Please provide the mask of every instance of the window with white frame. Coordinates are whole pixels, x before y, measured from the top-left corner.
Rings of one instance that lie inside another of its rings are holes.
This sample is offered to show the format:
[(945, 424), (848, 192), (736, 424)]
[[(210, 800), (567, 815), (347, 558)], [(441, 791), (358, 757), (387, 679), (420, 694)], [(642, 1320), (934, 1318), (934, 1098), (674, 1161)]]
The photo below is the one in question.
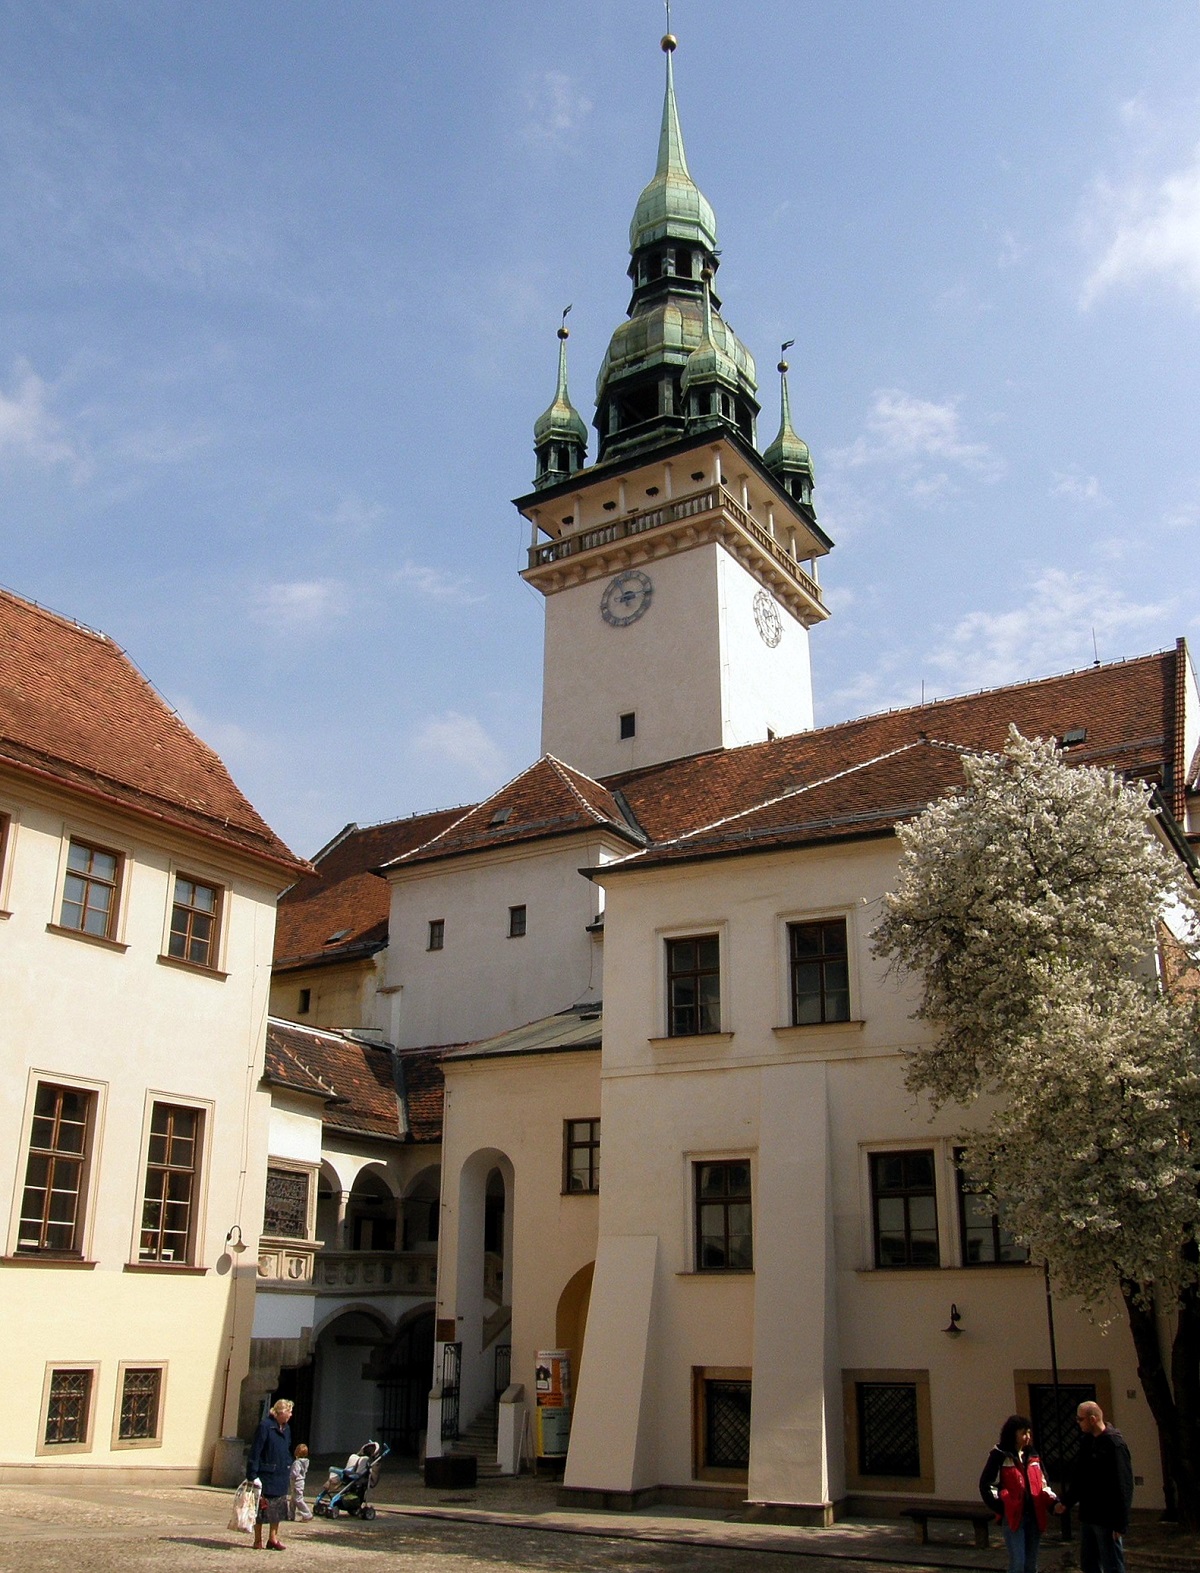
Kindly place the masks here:
[(846, 1021), (850, 1019), (849, 966), (846, 919), (841, 917), (814, 921), (788, 923), (791, 1025), (804, 1025)]
[(753, 1248), (751, 1166), (749, 1158), (696, 1161), (693, 1165), (695, 1233), (695, 1270), (701, 1272), (750, 1271), (753, 1267)]

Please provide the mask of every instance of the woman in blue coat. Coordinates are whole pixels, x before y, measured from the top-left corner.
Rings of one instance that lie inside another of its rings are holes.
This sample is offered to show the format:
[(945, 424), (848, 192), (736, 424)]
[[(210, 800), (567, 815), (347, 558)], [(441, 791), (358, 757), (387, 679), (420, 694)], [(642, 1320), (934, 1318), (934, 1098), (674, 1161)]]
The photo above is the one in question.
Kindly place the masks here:
[(286, 1518), (292, 1459), (290, 1421), (294, 1406), (290, 1400), (280, 1399), (272, 1407), (257, 1429), (248, 1457), (246, 1477), (261, 1488), (258, 1517), (255, 1528), (254, 1549), (263, 1549), (262, 1533), (264, 1522), (268, 1527), (266, 1549), (283, 1550), (279, 1536), (280, 1519)]

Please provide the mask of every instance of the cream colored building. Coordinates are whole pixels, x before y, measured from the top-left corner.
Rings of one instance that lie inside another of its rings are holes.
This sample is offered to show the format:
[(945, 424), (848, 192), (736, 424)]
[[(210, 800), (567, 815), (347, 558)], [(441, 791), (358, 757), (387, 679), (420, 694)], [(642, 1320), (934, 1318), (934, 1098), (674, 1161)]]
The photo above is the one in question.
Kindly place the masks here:
[[(813, 730), (808, 635), (828, 615), (816, 565), (833, 545), (816, 520), (811, 455), (793, 428), (783, 361), (778, 435), (759, 452), (755, 362), (720, 313), (715, 215), (686, 166), (667, 39), (667, 78), (657, 164), (630, 225), (629, 314), (613, 334), (597, 380), (597, 461), (587, 464), (588, 428), (569, 398), (564, 326), (554, 400), (535, 425), (535, 487), (516, 504), (532, 528), (524, 578), (547, 598), (542, 759), (486, 800), (439, 823), (410, 821), (350, 835), (312, 889), (292, 892), (276, 984), (283, 1013), (301, 1019), (320, 974), (349, 976), (350, 948), (368, 940), (363, 893), (372, 893), (372, 994), (342, 1001), (394, 1044), (438, 1053), (445, 1082), (430, 1454), (452, 1447), (477, 1420), (498, 1417), (497, 1462), (511, 1470), (527, 1457), (542, 1354), (565, 1350), (577, 1381), (563, 1486), (569, 1500), (625, 1506), (651, 1500), (700, 1502), (822, 1524), (850, 1505), (885, 1511), (903, 1501), (970, 1502), (983, 1458), (1008, 1412), (1031, 1412), (1052, 1470), (1071, 1443), (1074, 1404), (1096, 1395), (1129, 1438), (1139, 1474), (1137, 1506), (1160, 1503), (1157, 1447), (1124, 1323), (1094, 1324), (1070, 1301), (1055, 1304), (1061, 1406), (1054, 1410), (1044, 1278), (955, 1167), (956, 1112), (933, 1119), (903, 1088), (906, 1053), (920, 1041), (911, 982), (884, 975), (871, 956), (870, 931), (897, 870), (896, 826), (960, 780), (964, 752), (1002, 747), (1009, 727), (1060, 740), (1069, 758), (1151, 783), (1164, 837), (1193, 868), (1200, 705), (1187, 648)], [(391, 886), (385, 920), (368, 877)]]
[(302, 867), (238, 792), (218, 758), (192, 735), (110, 639), (0, 592), (0, 1017), (4, 1074), (0, 1081), (0, 1215), (6, 1235), (0, 1262), (0, 1314), (5, 1330), (6, 1400), (0, 1422), (0, 1479), (127, 1474), (194, 1481), (208, 1478), (218, 1437), (236, 1428), (238, 1389), (248, 1361), (267, 1136), (268, 1098), (259, 1090), (276, 896)]

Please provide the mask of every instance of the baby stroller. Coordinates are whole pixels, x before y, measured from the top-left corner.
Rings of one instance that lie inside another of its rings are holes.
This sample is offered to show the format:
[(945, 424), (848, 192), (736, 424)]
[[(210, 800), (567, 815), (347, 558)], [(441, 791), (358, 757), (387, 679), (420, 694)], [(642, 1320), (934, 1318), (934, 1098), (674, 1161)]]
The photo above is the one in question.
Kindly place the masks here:
[(374, 1506), (367, 1501), (368, 1493), (377, 1483), (381, 1465), (390, 1452), (389, 1446), (368, 1440), (359, 1452), (350, 1455), (344, 1468), (332, 1468), (324, 1486), (313, 1504), (313, 1516), (336, 1517), (343, 1511), (365, 1520), (373, 1520), (377, 1514)]

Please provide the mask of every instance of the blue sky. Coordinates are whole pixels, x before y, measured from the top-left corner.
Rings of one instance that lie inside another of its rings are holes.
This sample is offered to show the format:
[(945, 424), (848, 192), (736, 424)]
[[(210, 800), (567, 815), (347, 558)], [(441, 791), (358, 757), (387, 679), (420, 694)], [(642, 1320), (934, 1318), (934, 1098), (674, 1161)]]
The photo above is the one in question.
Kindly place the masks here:
[[(627, 221), (653, 166), (661, 101), (663, 12), (657, 0), (275, 3), (271, 0), (0, 0), (0, 583), (110, 633), (230, 765), (243, 789), (296, 850), (311, 853), (339, 828), (475, 798), (538, 753), (542, 600), (518, 579), (527, 529), (509, 504), (532, 480), (531, 422), (552, 396), (558, 312), (572, 302), (571, 394), (589, 418), (600, 356), (626, 305)], [(1163, 647), (1181, 633), (1200, 643), (1200, 5), (1159, 0), (924, 0), (918, 7), (872, 0), (676, 0), (677, 86), (691, 170), (719, 217), (724, 312), (759, 362), (764, 445), (777, 424), (777, 345), (792, 337), (792, 407), (816, 464), (819, 518), (838, 544), (821, 574), (835, 616), (812, 636), (820, 720), (1090, 663)]]

